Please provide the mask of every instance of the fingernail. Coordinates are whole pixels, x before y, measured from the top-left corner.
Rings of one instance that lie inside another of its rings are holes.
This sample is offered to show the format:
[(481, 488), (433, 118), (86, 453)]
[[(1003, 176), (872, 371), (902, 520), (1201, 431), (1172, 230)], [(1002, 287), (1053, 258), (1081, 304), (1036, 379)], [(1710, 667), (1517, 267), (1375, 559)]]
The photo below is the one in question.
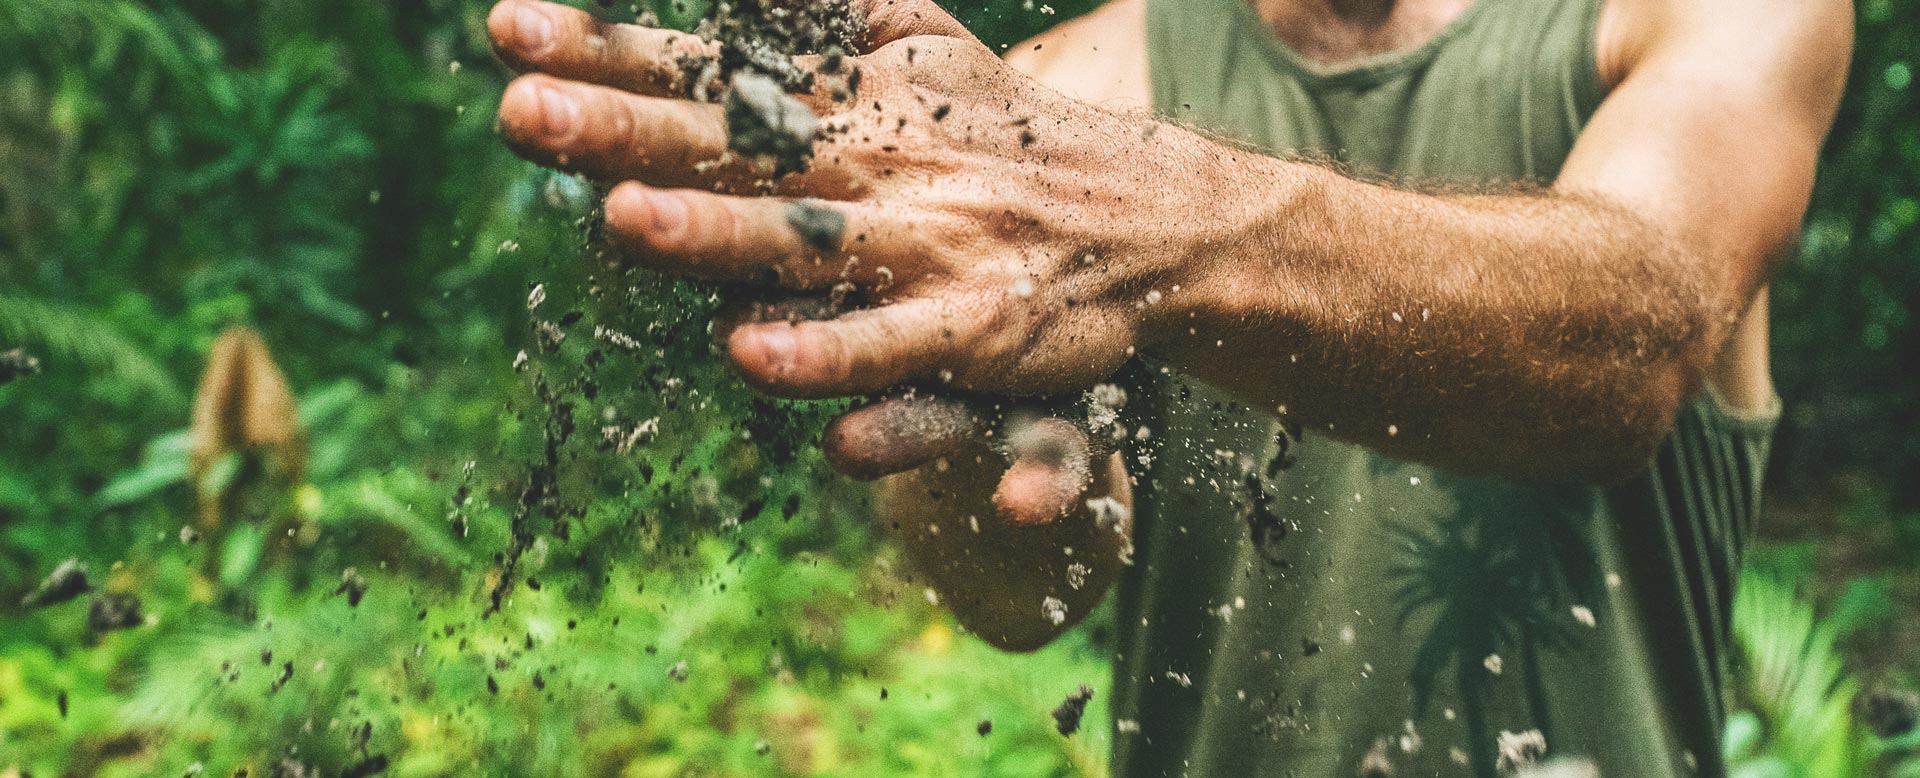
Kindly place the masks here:
[(688, 219), (687, 207), (683, 199), (674, 195), (662, 193), (650, 193), (648, 199), (651, 207), (652, 229), (657, 236), (665, 237), (678, 236), (684, 229)]
[(579, 123), (579, 109), (577, 104), (571, 97), (552, 87), (542, 87), (540, 91), (540, 101), (545, 124), (545, 133), (551, 137), (562, 138), (571, 136)]
[(797, 339), (789, 329), (784, 327), (767, 328), (761, 336), (763, 354), (775, 375), (781, 377), (791, 374), (795, 365), (797, 348)]
[(537, 53), (545, 50), (550, 44), (553, 38), (553, 23), (546, 13), (534, 5), (523, 3), (519, 7), (515, 17), (515, 36), (521, 48), (531, 53)]

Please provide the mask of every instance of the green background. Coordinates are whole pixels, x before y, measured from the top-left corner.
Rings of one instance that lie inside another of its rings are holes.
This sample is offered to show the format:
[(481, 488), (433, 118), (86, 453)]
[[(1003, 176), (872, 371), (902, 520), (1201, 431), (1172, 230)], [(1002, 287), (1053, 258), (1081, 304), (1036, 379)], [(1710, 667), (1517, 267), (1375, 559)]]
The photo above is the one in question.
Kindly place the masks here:
[[(804, 442), (823, 409), (771, 407), (726, 382), (705, 351), (703, 291), (623, 274), (583, 255), (580, 224), (592, 192), (516, 159), (499, 145), (492, 119), (507, 75), (486, 50), (483, 0), (0, 0), (0, 351), (20, 346), (41, 359), (45, 372), (0, 387), (0, 775), (266, 774), (288, 760), (333, 774), (384, 757), (392, 775), (1103, 775), (1107, 639), (1100, 617), (1037, 655), (1003, 655), (960, 633), (868, 525), (862, 491), (824, 476)], [(1776, 370), (1789, 413), (1775, 460), (1769, 511), (1737, 612), (1741, 649), (1728, 747), (1743, 775), (1915, 775), (1912, 737), (1881, 741), (1853, 720), (1855, 691), (1907, 685), (1917, 667), (1920, 530), (1920, 331), (1907, 320), (1920, 298), (1920, 122), (1912, 59), (1920, 47), (1920, 6), (1907, 0), (1863, 2), (1856, 62), (1798, 258), (1775, 286)], [(242, 523), (217, 542), (182, 542), (196, 509), (185, 458), (190, 401), (213, 336), (237, 323), (262, 331), (299, 396), (311, 457), (303, 482), (273, 497), (305, 530), (292, 542)], [(18, 599), (65, 558), (87, 561), (99, 588), (138, 593), (150, 625), (90, 636), (83, 601), (28, 611)], [(949, 3), (989, 43), (1004, 47), (1089, 7), (1011, 2)], [(1081, 682), (1100, 690), (1083, 733), (1057, 735), (1048, 712)], [(601, 445), (600, 428), (659, 417), (659, 438), (625, 455)], [(647, 354), (606, 353), (594, 326), (638, 333), (657, 323)], [(541, 350), (529, 326), (576, 311), (565, 344)], [(553, 499), (522, 508), (553, 441)], [(486, 606), (518, 536), (510, 596), (497, 614)], [(347, 567), (370, 585), (359, 606), (334, 593)], [(549, 299), (535, 310), (524, 303), (537, 282)]]

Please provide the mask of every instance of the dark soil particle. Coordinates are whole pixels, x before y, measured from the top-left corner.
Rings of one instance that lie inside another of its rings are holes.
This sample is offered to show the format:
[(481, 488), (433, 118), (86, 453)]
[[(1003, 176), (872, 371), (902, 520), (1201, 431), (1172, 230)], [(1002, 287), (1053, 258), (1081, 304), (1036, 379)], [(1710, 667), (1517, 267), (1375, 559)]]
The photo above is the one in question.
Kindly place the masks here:
[(1056, 723), (1057, 729), (1062, 736), (1071, 736), (1078, 731), (1087, 706), (1095, 692), (1087, 685), (1081, 685), (1075, 692), (1067, 696), (1059, 706), (1051, 713)]
[(842, 246), (847, 222), (845, 215), (817, 200), (806, 199), (793, 202), (788, 208), (787, 221), (809, 245), (823, 252), (836, 251)]
[(355, 568), (349, 567), (343, 571), (341, 582), (333, 593), (337, 595), (345, 593), (350, 607), (357, 607), (368, 590), (368, 584)]
[(388, 761), (386, 755), (374, 755), (346, 769), (342, 774), (342, 778), (366, 778), (388, 770)]
[(87, 623), (89, 630), (95, 633), (102, 633), (132, 628), (144, 624), (144, 618), (141, 611), (141, 600), (137, 595), (129, 593), (102, 593), (93, 597), (89, 605)]
[(69, 559), (62, 562), (31, 592), (22, 598), (21, 605), (26, 608), (37, 608), (66, 602), (92, 590), (87, 565), (75, 559)]
[(40, 372), (39, 360), (20, 349), (15, 349), (4, 352), (0, 352), (0, 384), (8, 383), (16, 379), (35, 375)]
[(269, 694), (275, 694), (283, 688), (291, 680), (294, 673), (294, 669), (291, 662), (283, 662), (280, 675), (270, 684), (269, 690)]
[(989, 735), (993, 730), (993, 725), (990, 719), (983, 719), (977, 724), (976, 731), (980, 737), (984, 737)]
[(1907, 690), (1877, 688), (1860, 695), (1855, 702), (1856, 715), (1877, 736), (1884, 739), (1896, 738), (1912, 732), (1920, 723), (1920, 694)]

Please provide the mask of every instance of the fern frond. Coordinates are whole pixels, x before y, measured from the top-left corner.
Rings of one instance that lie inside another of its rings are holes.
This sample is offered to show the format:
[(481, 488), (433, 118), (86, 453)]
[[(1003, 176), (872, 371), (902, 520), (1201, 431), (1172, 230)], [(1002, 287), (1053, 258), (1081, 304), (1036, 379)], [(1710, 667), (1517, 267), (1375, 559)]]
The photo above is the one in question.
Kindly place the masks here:
[(7, 342), (33, 345), (43, 350), (47, 367), (56, 369), (61, 362), (78, 364), (97, 374), (114, 377), (142, 390), (153, 400), (174, 408), (184, 405), (184, 395), (174, 377), (139, 345), (116, 330), (104, 320), (65, 305), (19, 296), (0, 295), (0, 337)]

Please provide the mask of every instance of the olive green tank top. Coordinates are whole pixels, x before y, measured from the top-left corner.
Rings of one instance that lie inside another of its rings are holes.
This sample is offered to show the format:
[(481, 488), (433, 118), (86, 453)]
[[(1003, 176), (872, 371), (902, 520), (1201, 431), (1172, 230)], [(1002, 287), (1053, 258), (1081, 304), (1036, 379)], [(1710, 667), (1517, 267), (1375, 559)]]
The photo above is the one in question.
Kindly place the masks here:
[[(1755, 518), (1760, 479), (1778, 412), (1742, 417), (1706, 393), (1690, 404), (1643, 476), (1615, 488), (1468, 477), (1393, 459), (1307, 432), (1282, 457), (1278, 422), (1215, 388), (1174, 373), (1157, 378), (1145, 462), (1134, 564), (1121, 584), (1114, 692), (1114, 774), (1120, 778), (1330, 776), (1498, 776), (1513, 769), (1501, 751), (1590, 760), (1609, 778), (1720, 775), (1721, 688), (1733, 579)], [(1333, 70), (1319, 69), (1281, 44), (1244, 0), (1148, 0), (1149, 57), (1154, 98), (1159, 111), (1278, 152), (1329, 155), (1359, 175), (1468, 185), (1520, 181), (1551, 183), (1602, 93), (1593, 44), (1600, 0), (1480, 0), (1424, 46)]]

